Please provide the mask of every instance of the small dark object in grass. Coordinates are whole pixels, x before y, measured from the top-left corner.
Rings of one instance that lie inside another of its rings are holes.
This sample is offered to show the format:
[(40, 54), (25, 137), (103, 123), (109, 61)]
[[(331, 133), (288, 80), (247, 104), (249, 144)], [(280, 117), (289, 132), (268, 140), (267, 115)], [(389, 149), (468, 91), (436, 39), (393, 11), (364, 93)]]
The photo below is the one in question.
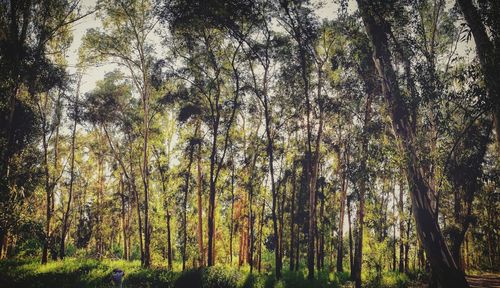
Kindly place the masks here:
[(112, 280), (115, 286), (122, 287), (122, 281), (123, 277), (125, 274), (123, 270), (116, 268), (112, 270)]

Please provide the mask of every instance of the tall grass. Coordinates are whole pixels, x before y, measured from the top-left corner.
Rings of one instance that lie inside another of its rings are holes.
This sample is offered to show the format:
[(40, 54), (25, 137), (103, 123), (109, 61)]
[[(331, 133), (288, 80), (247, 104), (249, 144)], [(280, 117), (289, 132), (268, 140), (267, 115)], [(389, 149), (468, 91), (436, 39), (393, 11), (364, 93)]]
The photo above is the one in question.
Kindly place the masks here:
[[(277, 281), (272, 269), (259, 273), (250, 274), (248, 267), (244, 266), (240, 268), (228, 265), (220, 265), (208, 268), (187, 270), (183, 272), (178, 270), (170, 271), (161, 266), (148, 269), (142, 268), (139, 261), (107, 260), (100, 260), (84, 258), (67, 258), (60, 261), (54, 261), (44, 265), (39, 264), (39, 259), (28, 259), (6, 260), (0, 261), (0, 287), (19, 287), (23, 288), (54, 287), (99, 287), (113, 287), (110, 276), (113, 268), (119, 268), (125, 271), (124, 287), (168, 287), (179, 288), (183, 287), (192, 288), (276, 288), (287, 287), (292, 288), (325, 287), (354, 287), (349, 280), (349, 273), (334, 273), (326, 271), (318, 271), (314, 280), (308, 280), (305, 267), (298, 271), (283, 270), (283, 278)], [(381, 278), (366, 279), (366, 287), (406, 287), (409, 279), (404, 274), (392, 273), (383, 273)]]

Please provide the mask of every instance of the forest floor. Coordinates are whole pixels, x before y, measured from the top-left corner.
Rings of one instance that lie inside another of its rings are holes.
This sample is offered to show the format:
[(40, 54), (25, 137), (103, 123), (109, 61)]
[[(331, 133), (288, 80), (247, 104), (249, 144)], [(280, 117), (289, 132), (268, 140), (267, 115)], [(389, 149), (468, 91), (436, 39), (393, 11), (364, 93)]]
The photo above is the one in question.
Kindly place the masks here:
[[(111, 271), (115, 268), (119, 268), (125, 271), (124, 287), (195, 287), (242, 288), (259, 287), (263, 288), (300, 287), (354, 287), (350, 281), (348, 273), (329, 273), (325, 271), (319, 272), (316, 279), (312, 281), (306, 280), (306, 269), (298, 272), (283, 271), (283, 280), (277, 281), (271, 272), (267, 272), (250, 274), (247, 267), (216, 266), (209, 268), (187, 270), (183, 272), (167, 270), (163, 267), (156, 267), (149, 269), (142, 268), (139, 261), (107, 260), (99, 260), (83, 258), (68, 258), (61, 261), (54, 261), (44, 265), (39, 264), (39, 259), (9, 259), (0, 261), (0, 287), (20, 287), (24, 288), (53, 287), (113, 287), (110, 279)], [(410, 279), (407, 275), (391, 272), (387, 272), (378, 277), (365, 275), (366, 287), (426, 287), (421, 280), (423, 275)], [(499, 275), (489, 274), (478, 276), (468, 276), (471, 287), (499, 287), (500, 280)]]
[(478, 288), (489, 287), (500, 288), (500, 274), (482, 274), (480, 275), (471, 275), (467, 276), (467, 279), (471, 288)]

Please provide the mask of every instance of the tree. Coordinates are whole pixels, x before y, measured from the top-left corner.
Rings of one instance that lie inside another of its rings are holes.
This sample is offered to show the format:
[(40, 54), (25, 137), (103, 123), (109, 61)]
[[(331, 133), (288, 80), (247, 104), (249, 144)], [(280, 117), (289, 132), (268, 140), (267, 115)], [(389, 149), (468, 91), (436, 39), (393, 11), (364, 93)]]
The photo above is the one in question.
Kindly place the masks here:
[(152, 46), (150, 42), (151, 34), (157, 22), (153, 16), (154, 8), (149, 1), (100, 1), (97, 6), (105, 13), (99, 15), (105, 24), (103, 30), (92, 29), (88, 30), (85, 39), (85, 45), (87, 49), (84, 53), (88, 53), (87, 57), (88, 61), (103, 61), (109, 58), (114, 59), (128, 69), (134, 85), (141, 97), (143, 118), (143, 139), (141, 171), (142, 184), (144, 192), (144, 232), (140, 235), (144, 234), (144, 249), (141, 263), (146, 267), (150, 267), (151, 257), (150, 252), (151, 228), (149, 220), (149, 134), (151, 117), (150, 110), (150, 101), (152, 90), (150, 75), (152, 67)]
[(389, 107), (394, 131), (398, 139), (398, 144), (406, 159), (406, 171), (410, 187), (413, 210), (417, 225), (417, 230), (433, 270), (436, 274), (441, 285), (448, 287), (469, 287), (463, 274), (458, 268), (451, 255), (432, 210), (429, 197), (431, 189), (425, 180), (419, 167), (415, 145), (415, 132), (409, 118), (410, 114), (404, 104), (393, 66), (388, 41), (391, 32), (386, 20), (374, 12), (380, 3), (370, 3), (361, 0), (357, 1), (368, 36), (373, 46), (375, 64), (379, 77), (384, 80), (381, 84), (383, 94)]

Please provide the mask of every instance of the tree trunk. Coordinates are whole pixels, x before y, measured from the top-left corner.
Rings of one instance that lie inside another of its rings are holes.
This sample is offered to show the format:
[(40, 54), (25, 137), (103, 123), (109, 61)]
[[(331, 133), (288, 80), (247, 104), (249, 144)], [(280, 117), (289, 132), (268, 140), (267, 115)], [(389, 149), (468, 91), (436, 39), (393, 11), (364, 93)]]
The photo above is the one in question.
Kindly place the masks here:
[[(324, 235), (325, 233), (323, 224), (321, 224), (321, 229), (317, 229), (318, 233), (318, 238), (317, 257), (317, 268), (319, 272), (323, 267), (324, 263)], [(319, 214), (320, 223), (323, 223), (324, 211), (324, 198), (322, 198), (320, 204), (320, 216)], [(323, 188), (324, 190), (324, 185), (322, 185), (322, 193), (324, 193)]]
[(289, 247), (290, 253), (290, 266), (289, 270), (293, 272), (295, 268), (294, 261), (295, 259), (294, 254), (295, 232), (295, 220), (294, 222), (295, 213), (294, 215), (295, 209), (296, 185), (296, 164), (294, 160), (292, 175), (291, 183), (292, 187), (291, 203), (290, 214), (290, 249)]
[(138, 223), (139, 240), (141, 257), (141, 265), (144, 265), (144, 254), (143, 233), (142, 218), (140, 208), (140, 202), (139, 193), (135, 184), (135, 174), (133, 170), (132, 154), (132, 150), (131, 148), (129, 152), (130, 170), (130, 179), (129, 181), (132, 189), (135, 202), (136, 206), (137, 219)]
[(354, 247), (353, 242), (352, 229), (351, 216), (350, 199), (348, 199), (347, 202), (348, 221), (348, 225), (349, 231), (348, 230), (349, 235), (349, 258), (350, 264), (351, 278), (353, 278), (354, 266), (354, 262), (353, 249)]
[(201, 153), (201, 139), (198, 146), (197, 165), (197, 183), (198, 187), (197, 192), (197, 201), (198, 217), (197, 230), (199, 261), (199, 266), (202, 267), (205, 265), (205, 261), (203, 243), (203, 218), (202, 214), (203, 210), (202, 203), (202, 191), (203, 187), (202, 178)]
[[(182, 226), (183, 227), (182, 246), (181, 250), (182, 256), (182, 271), (184, 271), (187, 258), (186, 252), (187, 244), (187, 231), (188, 227), (187, 218), (187, 205), (188, 195), (190, 187), (191, 169), (193, 161), (194, 153), (194, 144), (190, 143), (189, 152), (188, 164), (187, 169), (185, 176), (185, 180), (183, 197)], [(198, 134), (197, 127), (194, 135)]]
[(69, 219), (72, 200), (73, 195), (74, 173), (75, 156), (76, 142), (76, 130), (78, 118), (78, 111), (80, 87), (81, 80), (82, 76), (79, 76), (77, 84), (75, 101), (73, 110), (75, 119), (74, 120), (71, 139), (71, 153), (70, 176), (70, 180), (68, 192), (68, 200), (66, 210), (63, 214), (63, 218), (61, 238), (60, 247), (60, 256), (62, 260), (65, 256), (65, 241), (68, 229), (69, 223), (68, 224)]
[(120, 197), (121, 201), (121, 222), (123, 238), (123, 254), (122, 258), (126, 260), (128, 260), (127, 255), (128, 255), (127, 242), (127, 233), (126, 216), (125, 218), (126, 212), (126, 205), (124, 183), (123, 179), (123, 175), (120, 175), (119, 192)]
[[(494, 125), (496, 131), (497, 151), (500, 156), (500, 84), (498, 80), (498, 76), (500, 73), (500, 46), (498, 43), (500, 42), (498, 32), (492, 33), (493, 39), (492, 41), (489, 37), (485, 26), (482, 22), (484, 18), (479, 12), (471, 0), (457, 0), (458, 5), (460, 8), (474, 38), (477, 55), (479, 59), (485, 82), (489, 98), (489, 101), (492, 105), (492, 110)], [(498, 12), (500, 10), (500, 6), (497, 1), (492, 1), (490, 9), (496, 13), (495, 15), (498, 16)]]
[(214, 230), (215, 224), (214, 220), (215, 214), (215, 207), (216, 185), (216, 164), (217, 144), (218, 124), (218, 120), (214, 124), (214, 129), (212, 137), (212, 143), (210, 159), (210, 180), (209, 195), (208, 218), (207, 224), (208, 236), (208, 240), (207, 247), (208, 245), (207, 258), (207, 265), (212, 267), (215, 263), (214, 254)]
[(50, 236), (51, 224), (50, 226), (51, 220), (51, 208), (52, 196), (51, 192), (49, 175), (48, 162), (48, 146), (47, 139), (45, 131), (44, 131), (43, 137), (44, 159), (45, 184), (46, 200), (46, 214), (45, 233), (45, 237), (43, 245), (42, 257), (41, 262), (42, 264), (46, 264), (48, 259), (49, 240)]
[(403, 178), (400, 178), (399, 189), (399, 201), (398, 205), (399, 223), (399, 232), (400, 236), (399, 247), (399, 272), (402, 273), (406, 271), (405, 267), (404, 254), (404, 245), (405, 241), (409, 241), (409, 239), (404, 239), (405, 232), (404, 229), (404, 219), (403, 214), (404, 208), (403, 195), (404, 197), (403, 190), (403, 184), (404, 186)]
[(235, 173), (234, 156), (233, 158), (231, 174), (231, 200), (230, 221), (230, 238), (229, 249), (230, 263), (232, 266), (233, 260), (233, 240), (234, 220), (234, 198)]
[(169, 270), (172, 270), (173, 264), (172, 266), (173, 259), (172, 254), (171, 235), (171, 222), (170, 224), (171, 217), (170, 212), (167, 208), (166, 214), (167, 230), (167, 256), (168, 266)]
[(263, 231), (264, 221), (265, 203), (264, 200), (262, 203), (262, 207), (260, 220), (259, 237), (258, 259), (258, 271), (260, 274), (261, 270), (262, 254), (262, 252)]
[[(341, 175), (341, 183), (340, 200), (339, 198), (340, 204), (340, 211), (338, 233), (337, 260), (336, 265), (337, 272), (343, 272), (343, 254), (344, 256), (343, 249), (343, 230), (345, 214), (345, 210), (347, 190), (347, 171), (349, 164), (349, 159), (348, 144), (344, 142), (344, 146), (343, 157), (339, 152), (339, 166), (341, 166), (342, 160), (343, 158), (344, 164), (343, 168), (340, 168), (339, 171)], [(350, 222), (349, 225), (350, 228)]]
[(361, 177), (359, 184), (359, 197), (358, 220), (358, 228), (354, 263), (354, 279), (356, 288), (361, 288), (361, 279), (363, 247), (363, 234), (364, 224), (366, 183), (368, 179), (367, 170), (368, 146), (369, 135), (367, 128), (371, 118), (371, 105), (373, 94), (372, 96), (373, 91), (368, 91), (365, 107), (365, 111), (363, 128), (360, 169)]

